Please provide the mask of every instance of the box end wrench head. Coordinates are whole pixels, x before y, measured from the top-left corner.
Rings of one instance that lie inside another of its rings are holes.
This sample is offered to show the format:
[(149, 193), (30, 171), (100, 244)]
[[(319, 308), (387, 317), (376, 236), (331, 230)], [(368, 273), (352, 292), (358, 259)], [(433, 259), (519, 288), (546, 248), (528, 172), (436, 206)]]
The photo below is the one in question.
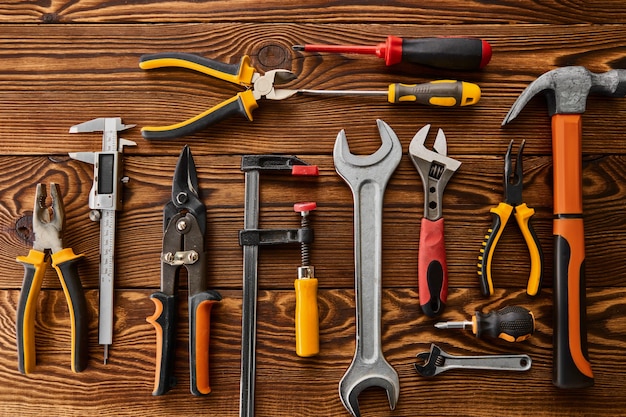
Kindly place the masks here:
[(382, 217), (384, 192), (388, 181), (397, 167), (402, 157), (402, 145), (392, 129), (381, 119), (377, 123), (382, 144), (376, 152), (367, 156), (354, 155), (349, 150), (344, 130), (340, 132), (335, 143), (334, 154), (335, 169), (350, 187), (354, 198), (354, 207), (356, 322), (357, 333), (355, 354), (352, 362), (339, 384), (339, 396), (346, 409), (355, 417), (360, 417), (358, 397), (363, 390), (370, 387), (379, 387), (386, 390), (391, 409), (395, 409), (399, 395), (400, 386), (397, 371), (384, 359), (381, 344), (382, 240)]

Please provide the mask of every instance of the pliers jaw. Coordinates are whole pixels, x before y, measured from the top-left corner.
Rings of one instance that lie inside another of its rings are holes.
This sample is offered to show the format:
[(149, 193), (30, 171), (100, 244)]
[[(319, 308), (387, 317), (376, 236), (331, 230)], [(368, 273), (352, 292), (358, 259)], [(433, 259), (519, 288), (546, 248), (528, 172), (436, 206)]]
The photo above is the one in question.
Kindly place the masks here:
[(51, 207), (48, 207), (46, 203), (47, 196), (46, 185), (41, 183), (37, 183), (33, 215), (33, 230), (35, 237), (32, 248), (42, 252), (49, 248), (52, 254), (58, 252), (63, 248), (62, 243), (63, 228), (65, 223), (65, 211), (63, 202), (58, 184), (50, 183)]
[(508, 147), (505, 155), (503, 185), (505, 202), (515, 207), (522, 203), (523, 179), (523, 160), (522, 156), (525, 143), (525, 140), (522, 141), (517, 154), (514, 171), (513, 169), (512, 156), (512, 147), (515, 140), (511, 140)]
[(283, 90), (274, 88), (274, 84), (283, 84), (288, 83), (296, 79), (297, 77), (293, 72), (283, 69), (277, 69), (266, 72), (263, 76), (257, 73), (256, 72), (253, 78), (254, 83), (253, 92), (254, 98), (257, 100), (264, 98), (271, 100), (282, 100), (290, 97), (296, 94), (298, 90)]

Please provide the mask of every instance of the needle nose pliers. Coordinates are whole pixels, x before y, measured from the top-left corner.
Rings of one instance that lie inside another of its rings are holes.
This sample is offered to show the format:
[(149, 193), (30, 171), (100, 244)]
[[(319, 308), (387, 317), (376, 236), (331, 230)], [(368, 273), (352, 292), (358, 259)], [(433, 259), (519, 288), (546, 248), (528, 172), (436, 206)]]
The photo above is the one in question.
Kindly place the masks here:
[(156, 307), (155, 314), (146, 319), (155, 327), (157, 335), (157, 356), (154, 395), (163, 395), (177, 384), (174, 374), (175, 333), (178, 301), (176, 291), (180, 269), (183, 265), (187, 269), (188, 285), (190, 390), (195, 395), (203, 395), (211, 392), (209, 381), (209, 337), (210, 315), (213, 304), (222, 298), (218, 291), (207, 290), (207, 254), (204, 247), (204, 240), (206, 232), (206, 208), (199, 197), (198, 180), (194, 161), (189, 146), (184, 146), (176, 166), (173, 180), (171, 200), (164, 206), (164, 232), (161, 259), (161, 290), (150, 296)]
[(142, 134), (145, 139), (172, 139), (197, 132), (215, 123), (232, 116), (240, 115), (252, 122), (252, 111), (258, 107), (258, 100), (263, 98), (273, 100), (280, 100), (293, 96), (298, 90), (280, 90), (274, 88), (274, 84), (282, 84), (293, 80), (297, 77), (291, 71), (284, 69), (277, 69), (261, 74), (252, 66), (249, 56), (244, 55), (239, 64), (227, 64), (193, 54), (172, 52), (143, 55), (140, 59), (139, 68), (146, 70), (167, 67), (178, 67), (193, 70), (219, 79), (246, 87), (245, 91), (187, 120), (177, 124), (156, 127), (152, 126), (142, 128)]
[(543, 254), (539, 241), (531, 223), (531, 217), (535, 214), (535, 210), (522, 203), (523, 175), (522, 155), (525, 142), (523, 140), (518, 152), (514, 172), (512, 168), (512, 147), (515, 140), (511, 140), (505, 156), (504, 173), (504, 202), (499, 203), (497, 207), (490, 209), (494, 221), (486, 236), (479, 254), (478, 272), (482, 294), (486, 296), (495, 294), (491, 270), (492, 259), (497, 244), (512, 213), (513, 213), (529, 250), (530, 260), (530, 273), (526, 292), (533, 297), (540, 292), (543, 273)]
[(36, 361), (35, 352), (35, 320), (37, 301), (49, 259), (58, 274), (68, 305), (71, 323), (71, 368), (73, 372), (80, 372), (86, 368), (88, 360), (88, 327), (87, 304), (78, 272), (78, 262), (84, 255), (75, 254), (71, 248), (63, 248), (62, 241), (65, 218), (64, 204), (58, 184), (50, 183), (52, 208), (46, 206), (47, 193), (45, 184), (37, 184), (33, 216), (33, 230), (35, 237), (32, 248), (26, 256), (19, 256), (15, 259), (24, 266), (25, 273), (17, 309), (17, 336), (18, 368), (21, 373), (28, 374), (34, 369)]

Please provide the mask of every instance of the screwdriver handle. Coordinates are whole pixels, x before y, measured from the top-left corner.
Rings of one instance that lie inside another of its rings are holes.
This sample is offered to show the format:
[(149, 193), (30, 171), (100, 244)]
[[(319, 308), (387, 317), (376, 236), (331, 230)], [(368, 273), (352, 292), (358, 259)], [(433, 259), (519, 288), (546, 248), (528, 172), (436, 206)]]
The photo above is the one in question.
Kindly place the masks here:
[(294, 283), (296, 298), (295, 325), (296, 345), (296, 354), (301, 357), (308, 357), (317, 355), (319, 352), (319, 317), (317, 296), (318, 282), (317, 278), (306, 278), (304, 279), (296, 279)]
[(447, 300), (448, 286), (448, 275), (445, 248), (444, 229), (444, 219), (441, 218), (435, 221), (430, 220), (424, 217), (421, 222), (418, 256), (418, 286), (420, 306), (425, 314), (430, 317), (434, 317), (442, 312), (445, 306)]
[(389, 36), (386, 43), (386, 53), (384, 57), (388, 66), (400, 62), (406, 62), (444, 69), (459, 70), (475, 70), (483, 68), (490, 61), (492, 53), (490, 44), (483, 40), (476, 38), (437, 37), (416, 39), (405, 39)]
[(398, 83), (390, 85), (388, 91), (388, 100), (390, 103), (413, 102), (426, 105), (452, 107), (465, 106), (476, 104), (480, 99), (481, 95), (481, 91), (479, 86), (475, 84), (466, 82), (451, 80), (440, 80), (426, 83), (410, 85)]
[(485, 314), (477, 311), (472, 319), (472, 330), (475, 335), (480, 338), (484, 335), (494, 338), (499, 338), (511, 342), (519, 342), (527, 339), (534, 333), (535, 325), (534, 315), (526, 308), (519, 306), (508, 306), (498, 310)]

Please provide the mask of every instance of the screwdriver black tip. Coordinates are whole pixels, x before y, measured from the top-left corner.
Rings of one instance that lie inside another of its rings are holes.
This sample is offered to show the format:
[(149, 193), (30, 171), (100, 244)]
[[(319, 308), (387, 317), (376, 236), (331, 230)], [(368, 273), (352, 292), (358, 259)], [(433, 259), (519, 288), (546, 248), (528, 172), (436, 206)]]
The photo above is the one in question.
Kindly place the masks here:
[(292, 48), (294, 51), (303, 51), (305, 50), (305, 46), (303, 45), (293, 45)]

